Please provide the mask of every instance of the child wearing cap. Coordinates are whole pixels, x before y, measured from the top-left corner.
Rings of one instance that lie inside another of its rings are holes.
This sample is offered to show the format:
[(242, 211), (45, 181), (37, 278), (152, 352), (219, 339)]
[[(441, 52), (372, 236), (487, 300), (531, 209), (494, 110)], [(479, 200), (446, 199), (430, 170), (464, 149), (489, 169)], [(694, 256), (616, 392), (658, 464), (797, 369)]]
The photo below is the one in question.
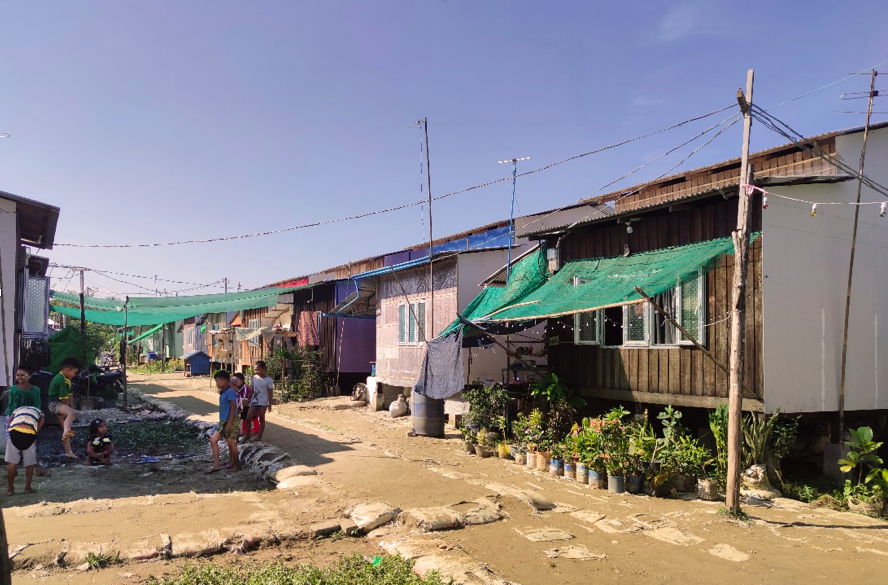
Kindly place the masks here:
[(24, 465), (26, 470), (26, 483), (24, 492), (28, 494), (35, 493), (31, 485), (35, 467), (37, 462), (36, 445), (37, 432), (42, 428), (45, 421), (43, 414), (40, 409), (32, 406), (22, 406), (13, 411), (7, 425), (8, 435), (5, 457), (7, 464), (7, 477), (8, 485), (7, 496), (15, 495), (14, 482), (17, 475), (17, 468), (19, 464)]

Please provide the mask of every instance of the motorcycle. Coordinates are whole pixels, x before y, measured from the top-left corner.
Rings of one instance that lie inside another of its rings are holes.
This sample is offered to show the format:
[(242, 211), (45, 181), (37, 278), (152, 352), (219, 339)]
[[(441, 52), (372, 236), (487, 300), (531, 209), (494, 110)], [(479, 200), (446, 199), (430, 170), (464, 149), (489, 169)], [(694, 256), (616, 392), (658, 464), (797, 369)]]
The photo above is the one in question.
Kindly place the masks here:
[(108, 367), (102, 368), (93, 364), (80, 370), (72, 381), (72, 390), (75, 397), (88, 396), (107, 398), (116, 398), (117, 394), (124, 391), (124, 374), (121, 370)]

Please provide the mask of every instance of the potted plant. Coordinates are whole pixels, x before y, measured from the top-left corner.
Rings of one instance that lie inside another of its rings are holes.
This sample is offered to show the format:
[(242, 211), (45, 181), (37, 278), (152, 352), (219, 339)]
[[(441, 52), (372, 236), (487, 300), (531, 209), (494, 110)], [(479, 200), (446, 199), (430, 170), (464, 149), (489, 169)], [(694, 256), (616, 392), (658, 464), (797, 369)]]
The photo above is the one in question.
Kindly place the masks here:
[(118, 391), (117, 393), (118, 388), (116, 384), (107, 386), (103, 391), (102, 395), (103, 401), (103, 408), (115, 408), (117, 403)]
[(475, 454), (475, 446), (477, 443), (477, 433), (472, 429), (468, 427), (464, 426), (459, 429), (464, 439), (464, 447), (466, 451), (470, 454)]
[(672, 461), (672, 469), (674, 473), (673, 486), (680, 492), (691, 492), (695, 490), (697, 478), (704, 475), (703, 470), (704, 463), (709, 457), (709, 451), (698, 443), (696, 439), (686, 435), (680, 435), (674, 442), (670, 454)]
[(703, 475), (697, 479), (697, 496), (701, 499), (707, 501), (715, 501), (719, 499), (719, 495), (718, 490), (719, 486), (719, 482), (716, 476), (716, 472), (713, 468), (708, 470), (704, 468)]
[(516, 464), (520, 465), (524, 465), (526, 460), (526, 452), (524, 446), (519, 444), (514, 444), (510, 446), (510, 452), (515, 461)]
[(493, 450), (487, 443), (487, 431), (482, 428), (477, 435), (477, 442), (474, 447), (477, 456), (484, 458), (490, 458), (493, 454)]
[(551, 453), (549, 469), (549, 473), (556, 476), (564, 476), (564, 448), (562, 444), (554, 442), (551, 448)]
[(629, 456), (629, 439), (626, 425), (622, 418), (629, 414), (621, 405), (613, 409), (604, 417), (601, 432), (604, 448), (602, 453), (607, 473), (608, 491), (617, 494), (625, 492), (625, 477)]
[(498, 456), (501, 459), (506, 459), (510, 457), (510, 449), (509, 445), (506, 441), (502, 440), (496, 444)]
[(641, 453), (637, 451), (631, 451), (627, 459), (626, 478), (626, 491), (635, 494), (640, 493), (642, 489), (644, 478), (644, 471), (647, 461)]

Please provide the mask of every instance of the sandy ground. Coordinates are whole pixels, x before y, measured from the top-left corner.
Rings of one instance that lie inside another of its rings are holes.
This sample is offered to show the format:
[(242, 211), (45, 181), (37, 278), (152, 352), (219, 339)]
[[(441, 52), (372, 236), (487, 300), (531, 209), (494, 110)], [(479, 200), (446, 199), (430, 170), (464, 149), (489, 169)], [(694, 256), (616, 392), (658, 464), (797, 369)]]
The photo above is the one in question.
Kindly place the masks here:
[[(737, 582), (826, 582), (841, 574), (846, 580), (882, 582), (888, 569), (888, 524), (853, 514), (810, 508), (796, 501), (780, 499), (766, 506), (747, 506), (750, 522), (730, 522), (718, 516), (719, 503), (610, 494), (529, 470), (510, 462), (466, 455), (456, 431), (443, 440), (406, 436), (411, 422), (355, 407), (345, 398), (276, 407), (269, 417), (265, 440), (287, 451), (296, 462), (312, 467), (319, 474), (294, 490), (254, 491), (262, 485), (242, 485), (229, 494), (218, 488), (228, 482), (247, 481), (229, 475), (201, 476), (203, 461), (181, 460), (174, 469), (143, 478), (134, 473), (112, 477), (114, 483), (134, 482), (142, 494), (102, 496), (102, 470), (80, 468), (69, 470), (76, 481), (92, 486), (93, 502), (74, 501), (83, 493), (70, 487), (67, 501), (39, 503), (3, 500), (11, 545), (51, 540), (23, 550), (31, 560), (31, 569), (18, 571), (13, 582), (24, 583), (37, 579), (77, 583), (126, 583), (179, 566), (181, 560), (131, 564), (85, 573), (47, 568), (61, 538), (120, 546), (165, 533), (188, 532), (274, 520), (301, 526), (329, 518), (338, 518), (356, 504), (383, 501), (404, 510), (451, 507), (463, 501), (494, 501), (504, 519), (488, 524), (422, 535), (405, 524), (372, 532), (367, 538), (298, 542), (248, 553), (247, 558), (280, 558), (292, 562), (328, 559), (355, 549), (372, 556), (383, 547), (436, 561), (427, 551), (438, 548), (469, 553), (465, 558), (485, 564), (499, 578), (524, 585), (574, 583), (595, 579), (610, 582)], [(208, 380), (186, 380), (179, 376), (155, 376), (134, 383), (142, 392), (175, 404), (211, 421), (218, 403)], [(556, 504), (554, 510), (538, 510), (528, 504), (528, 494)], [(48, 481), (69, 482), (69, 477), (57, 474), (36, 484), (45, 499)], [(185, 487), (190, 481), (171, 483), (175, 477), (193, 477), (197, 485)], [(214, 556), (212, 562), (225, 563), (238, 556)]]

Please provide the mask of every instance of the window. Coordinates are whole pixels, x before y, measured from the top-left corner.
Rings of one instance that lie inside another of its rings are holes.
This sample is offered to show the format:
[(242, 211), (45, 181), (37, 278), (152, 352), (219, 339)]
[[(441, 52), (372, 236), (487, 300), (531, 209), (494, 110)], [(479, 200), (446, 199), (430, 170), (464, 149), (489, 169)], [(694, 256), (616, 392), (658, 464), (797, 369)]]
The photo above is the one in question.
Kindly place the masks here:
[(421, 343), (424, 338), (426, 324), (425, 319), (426, 304), (423, 300), (409, 304), (403, 303), (398, 306), (398, 340), (399, 344), (414, 344)]
[(600, 311), (593, 311), (589, 312), (581, 313), (575, 315), (575, 323), (574, 327), (575, 337), (575, 343), (579, 345), (600, 345)]
[(194, 342), (194, 327), (191, 327), (186, 330), (186, 345), (193, 346)]
[[(248, 323), (248, 327), (254, 329), (259, 328), (259, 319), (249, 319)], [(259, 346), (259, 336), (252, 339), (248, 342), (250, 346), (257, 347)]]
[[(597, 320), (603, 320), (603, 324), (598, 325), (599, 332), (603, 330), (604, 346), (673, 347), (677, 345), (692, 345), (691, 341), (682, 334), (661, 314), (646, 303), (623, 306), (621, 309), (607, 309), (598, 312)], [(701, 344), (705, 344), (705, 309), (706, 303), (704, 274), (700, 268), (696, 278), (692, 278), (673, 289), (652, 297), (655, 302), (664, 309)], [(577, 328), (577, 343), (590, 343), (579, 339), (583, 329), (578, 321)], [(622, 311), (622, 331), (618, 333), (620, 315), (616, 311)]]
[(635, 345), (640, 345), (644, 346), (649, 345), (649, 329), (648, 308), (647, 303), (638, 303), (631, 305), (627, 305), (623, 307), (623, 323), (624, 345), (630, 346)]

